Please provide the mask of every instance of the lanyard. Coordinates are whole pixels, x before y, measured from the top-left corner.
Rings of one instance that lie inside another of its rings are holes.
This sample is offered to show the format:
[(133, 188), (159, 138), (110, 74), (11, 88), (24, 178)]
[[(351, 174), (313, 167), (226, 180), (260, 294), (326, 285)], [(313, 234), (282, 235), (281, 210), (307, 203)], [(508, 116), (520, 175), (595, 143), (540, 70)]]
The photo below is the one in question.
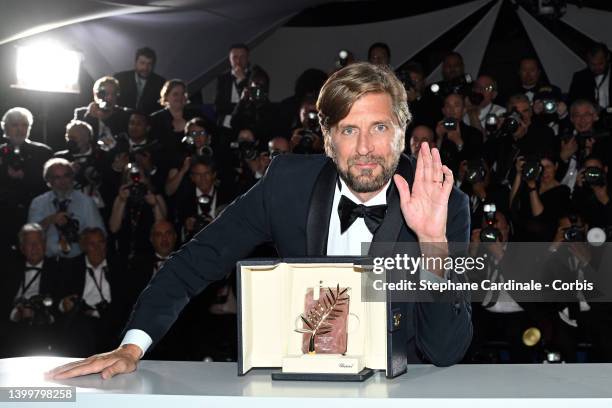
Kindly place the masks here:
[(605, 73), (604, 73), (600, 82), (599, 83), (598, 85), (596, 82), (595, 93), (595, 99), (599, 102), (600, 93), (600, 89), (602, 85), (603, 85), (607, 78), (610, 68), (607, 69)]
[(95, 277), (95, 275), (93, 269), (88, 267), (87, 271), (91, 277), (102, 300), (102, 301), (106, 301), (102, 291), (102, 281), (104, 276), (106, 272), (106, 268), (104, 267), (101, 274), (100, 275), (99, 284)]
[(24, 278), (22, 281), (22, 292), (21, 296), (25, 296), (25, 294), (32, 284), (37, 280), (41, 273), (41, 269), (36, 268), (32, 268), (28, 270), (33, 270), (37, 269), (37, 273), (34, 276), (27, 284), (26, 286), (25, 281), (25, 276), (24, 274)]

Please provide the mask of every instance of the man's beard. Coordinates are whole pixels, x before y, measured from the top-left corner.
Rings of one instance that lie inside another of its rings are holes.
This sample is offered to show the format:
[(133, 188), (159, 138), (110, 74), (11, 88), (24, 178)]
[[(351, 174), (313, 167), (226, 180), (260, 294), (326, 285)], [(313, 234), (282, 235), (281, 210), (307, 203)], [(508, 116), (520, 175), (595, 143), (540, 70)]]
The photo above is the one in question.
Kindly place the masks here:
[[(348, 159), (346, 169), (341, 168), (336, 157), (333, 158), (340, 176), (351, 190), (357, 193), (366, 193), (378, 191), (384, 187), (394, 174), (398, 164), (400, 155), (396, 155), (390, 162), (386, 162), (384, 156), (365, 155), (367, 156), (354, 156)], [(360, 163), (376, 163), (382, 167), (382, 172), (375, 176), (373, 174), (375, 169), (362, 169), (358, 175), (351, 173), (349, 168)]]

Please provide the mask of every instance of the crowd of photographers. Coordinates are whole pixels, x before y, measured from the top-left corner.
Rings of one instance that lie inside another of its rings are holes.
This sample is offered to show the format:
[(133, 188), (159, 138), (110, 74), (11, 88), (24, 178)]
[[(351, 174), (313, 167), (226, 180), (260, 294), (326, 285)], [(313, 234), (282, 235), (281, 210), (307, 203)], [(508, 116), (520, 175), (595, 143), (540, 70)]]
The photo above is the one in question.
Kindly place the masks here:
[[(3, 141), (0, 145), (0, 253), (7, 263), (0, 277), (0, 329), (4, 334), (0, 353), (5, 356), (48, 351), (83, 357), (115, 345), (136, 298), (170, 253), (213, 220), (226, 205), (257, 183), (276, 154), (322, 154), (323, 146), (316, 108), (317, 93), (330, 73), (310, 68), (297, 77), (294, 95), (275, 103), (268, 98), (270, 79), (264, 69), (250, 63), (248, 46), (236, 44), (229, 48), (230, 71), (218, 77), (214, 107), (203, 103), (199, 93), (189, 95), (186, 83), (178, 79), (166, 80), (154, 72), (156, 53), (150, 48), (137, 49), (133, 69), (97, 79), (93, 87), (93, 101), (87, 106), (74, 109), (74, 119), (66, 125), (65, 149), (54, 152), (47, 146), (28, 139), (34, 118), (26, 108), (12, 108), (2, 116)], [(501, 280), (507, 242), (534, 242), (569, 243), (567, 257), (576, 275), (591, 267), (593, 256), (586, 241), (605, 241), (612, 236), (612, 209), (608, 189), (612, 123), (609, 51), (603, 44), (594, 44), (586, 55), (588, 66), (574, 75), (568, 95), (544, 80), (537, 58), (527, 57), (517, 62), (517, 87), (511, 95), (498, 95), (498, 81), (490, 74), (471, 79), (458, 52), (447, 53), (442, 62), (443, 81), (428, 84), (419, 63), (406, 63), (396, 73), (405, 85), (413, 120), (406, 132), (406, 153), (416, 156), (422, 141), (439, 148), (443, 162), (453, 170), (458, 187), (469, 195), (472, 220), (472, 251), (490, 252), (494, 260), (487, 272)], [(475, 338), (466, 361), (534, 362), (540, 359), (577, 361), (583, 348), (589, 361), (612, 361), (611, 352), (604, 344), (612, 330), (612, 313), (603, 305), (578, 296), (575, 302), (546, 307), (516, 302), (509, 293), (498, 293), (492, 301), (474, 304)], [(235, 360), (235, 282), (231, 275), (194, 299), (163, 341), (149, 355), (154, 358)], [(391, 51), (385, 43), (374, 43), (367, 54), (371, 63), (390, 65)], [(334, 70), (354, 62), (352, 52), (340, 51)], [(258, 247), (252, 256), (275, 256), (274, 247)], [(539, 355), (528, 339), (535, 333), (542, 338)]]

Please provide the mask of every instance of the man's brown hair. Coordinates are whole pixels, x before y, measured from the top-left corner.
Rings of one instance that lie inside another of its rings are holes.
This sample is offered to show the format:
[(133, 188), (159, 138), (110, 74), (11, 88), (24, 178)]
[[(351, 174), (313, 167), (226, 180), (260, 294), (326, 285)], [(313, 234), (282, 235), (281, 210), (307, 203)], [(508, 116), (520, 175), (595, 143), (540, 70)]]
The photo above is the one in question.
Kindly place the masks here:
[(380, 66), (365, 62), (358, 62), (350, 65), (334, 73), (324, 84), (319, 95), (317, 106), (321, 127), (324, 133), (328, 134), (331, 128), (336, 125), (347, 116), (354, 103), (365, 94), (372, 93), (386, 93), (391, 97), (393, 110), (398, 126), (405, 128), (411, 118), (407, 103), (406, 92), (402, 83), (388, 67)]

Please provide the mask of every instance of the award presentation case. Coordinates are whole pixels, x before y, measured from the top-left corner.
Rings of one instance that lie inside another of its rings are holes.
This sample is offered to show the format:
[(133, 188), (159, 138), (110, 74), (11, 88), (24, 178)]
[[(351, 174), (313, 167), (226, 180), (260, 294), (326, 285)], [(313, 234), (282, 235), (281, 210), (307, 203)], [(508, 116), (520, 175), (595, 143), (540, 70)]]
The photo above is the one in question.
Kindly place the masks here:
[[(369, 297), (365, 291), (370, 290), (365, 274), (371, 274), (371, 258), (361, 257), (326, 257), (319, 258), (255, 259), (237, 262), (238, 340), (238, 375), (244, 375), (254, 368), (282, 368), (281, 372), (272, 373), (272, 379), (286, 380), (362, 381), (372, 375), (374, 370), (384, 370), (388, 379), (406, 372), (406, 316), (402, 314), (402, 304), (394, 304), (388, 301), (368, 301)], [(303, 334), (295, 330), (302, 325), (299, 317), (304, 311), (304, 297), (308, 290), (319, 287), (336, 289), (337, 285), (348, 288), (350, 297), (347, 348), (346, 354), (304, 354), (302, 350)], [(384, 279), (384, 274), (376, 277)]]

